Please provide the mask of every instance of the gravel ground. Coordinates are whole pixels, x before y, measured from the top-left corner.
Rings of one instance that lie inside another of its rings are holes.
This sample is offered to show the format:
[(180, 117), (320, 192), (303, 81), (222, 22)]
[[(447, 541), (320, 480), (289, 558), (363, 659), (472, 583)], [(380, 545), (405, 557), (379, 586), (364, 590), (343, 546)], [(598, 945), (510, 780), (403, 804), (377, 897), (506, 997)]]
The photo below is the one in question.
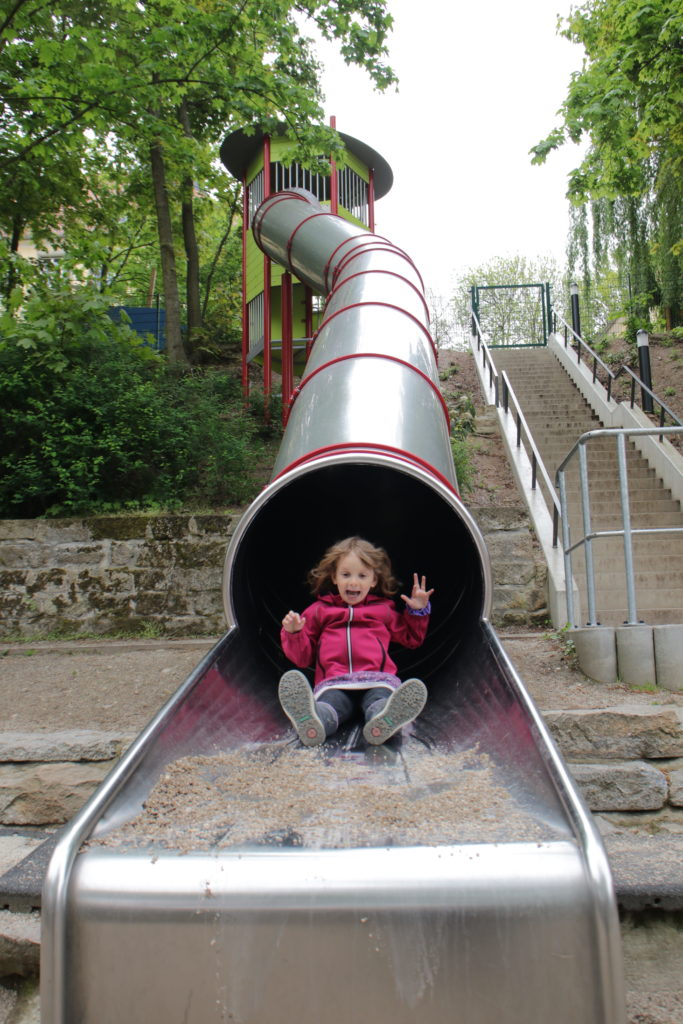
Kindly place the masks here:
[[(85, 642), (68, 644), (0, 645), (0, 720), (5, 731), (51, 731), (92, 728), (130, 736), (137, 734), (172, 693), (183, 682), (215, 641), (208, 638), (192, 641)], [(603, 686), (586, 679), (579, 671), (565, 641), (554, 634), (502, 634), (509, 656), (540, 709), (592, 708), (622, 704), (683, 704), (683, 695), (665, 692), (641, 693), (622, 686)], [(679, 922), (627, 926), (623, 932), (627, 983), (628, 1024), (683, 1024), (683, 989), (680, 983), (680, 966), (683, 941)], [(37, 1003), (32, 1003), (27, 1016), (14, 1017), (11, 1010), (15, 994), (0, 987), (0, 1022), (19, 1020), (24, 1024), (37, 1022)]]
[[(95, 729), (129, 735), (137, 734), (195, 667), (216, 639), (189, 641), (125, 641), (0, 646), (0, 720), (4, 731), (56, 731), (74, 729)], [(627, 703), (643, 705), (683, 704), (683, 693), (639, 692), (625, 686), (595, 684), (580, 672), (564, 641), (551, 633), (500, 634), (510, 658), (537, 704), (542, 710), (605, 707)]]
[(195, 641), (84, 642), (80, 643), (0, 646), (0, 720), (3, 730), (20, 732), (89, 729), (117, 732), (122, 735), (135, 735), (141, 730), (196, 666), (215, 641), (208, 639)]

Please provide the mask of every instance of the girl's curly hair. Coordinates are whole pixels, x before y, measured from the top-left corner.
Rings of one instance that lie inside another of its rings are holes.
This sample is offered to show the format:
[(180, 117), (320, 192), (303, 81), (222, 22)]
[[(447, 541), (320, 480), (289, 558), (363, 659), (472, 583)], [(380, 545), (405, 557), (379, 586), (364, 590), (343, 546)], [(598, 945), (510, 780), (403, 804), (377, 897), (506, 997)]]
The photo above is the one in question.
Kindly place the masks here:
[(390, 559), (385, 550), (357, 536), (352, 536), (336, 543), (327, 550), (319, 563), (308, 573), (308, 581), (315, 596), (335, 590), (333, 579), (340, 559), (353, 552), (377, 576), (377, 583), (371, 592), (377, 592), (387, 597), (393, 596), (399, 589), (398, 581), (394, 578)]

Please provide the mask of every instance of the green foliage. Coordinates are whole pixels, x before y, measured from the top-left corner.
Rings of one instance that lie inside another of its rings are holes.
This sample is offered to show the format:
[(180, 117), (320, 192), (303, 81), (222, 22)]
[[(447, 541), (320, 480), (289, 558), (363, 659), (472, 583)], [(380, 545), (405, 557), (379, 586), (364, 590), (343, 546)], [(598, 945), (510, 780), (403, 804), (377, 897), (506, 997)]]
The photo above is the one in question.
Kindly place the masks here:
[[(589, 204), (591, 221), (575, 222), (570, 243), (576, 250), (570, 268), (580, 265), (585, 285), (599, 283), (605, 270), (616, 269), (622, 283), (623, 305), (635, 328), (647, 319), (651, 306), (662, 303), (669, 325), (680, 317), (683, 298), (683, 50), (680, 42), (683, 31), (683, 10), (678, 0), (587, 0), (561, 22), (562, 34), (585, 48), (584, 68), (572, 77), (561, 112), (563, 123), (532, 149), (534, 163), (543, 162), (550, 151), (569, 141), (589, 140), (582, 163), (570, 174), (568, 195), (575, 204)], [(592, 255), (588, 253), (587, 235), (592, 235)]]
[(239, 382), (232, 376), (217, 372), (173, 373), (124, 326), (114, 326), (104, 311), (105, 299), (83, 288), (72, 295), (41, 305), (37, 295), (27, 301), (25, 320), (6, 324), (0, 347), (0, 515), (7, 517), (85, 514), (151, 507), (176, 507), (194, 503), (211, 506), (243, 502), (254, 495), (254, 469), (262, 451), (257, 422), (242, 410)]
[[(305, 33), (312, 29), (337, 42), (346, 60), (365, 68), (376, 88), (384, 89), (396, 79), (385, 58), (392, 21), (384, 0), (301, 0), (295, 6), (284, 0), (159, 0), (153, 4), (122, 0), (15, 0), (0, 17), (0, 89), (3, 99), (0, 135), (0, 268), (5, 299), (16, 285), (29, 283), (31, 267), (16, 258), (20, 239), (28, 234), (41, 251), (57, 252), (73, 273), (80, 267), (103, 288), (143, 302), (161, 264), (169, 359), (186, 360), (180, 332), (183, 284), (190, 346), (203, 347), (204, 338), (192, 339), (208, 306), (208, 294), (221, 277), (237, 295), (240, 275), (219, 266), (226, 253), (225, 240), (240, 223), (233, 201), (237, 191), (215, 159), (224, 134), (237, 127), (257, 125), (268, 130), (283, 121), (299, 145), (293, 158), (315, 163), (322, 153), (340, 153), (340, 138), (320, 123), (324, 118), (313, 44)], [(211, 214), (218, 204), (231, 211), (225, 224)], [(195, 283), (199, 278), (205, 292), (200, 300)]]
[[(474, 485), (475, 469), (472, 456), (472, 440), (471, 436), (474, 431), (476, 414), (474, 405), (470, 396), (462, 393), (449, 402), (449, 411), (451, 426), (450, 444), (459, 487), (461, 493), (471, 493)], [(457, 372), (457, 367), (452, 367), (453, 371)]]
[(478, 266), (469, 268), (457, 279), (453, 300), (454, 316), (463, 337), (469, 338), (471, 331), (470, 312), (471, 286), (504, 286), (500, 290), (480, 291), (480, 323), (483, 330), (494, 344), (506, 344), (514, 341), (528, 343), (542, 341), (542, 313), (539, 289), (513, 289), (506, 286), (550, 282), (552, 295), (560, 294), (562, 281), (559, 269), (554, 259), (548, 257), (530, 260), (520, 254), (508, 257), (496, 257)]
[(471, 443), (467, 437), (451, 436), (450, 440), (451, 448), (460, 494), (471, 493), (473, 489), (475, 473), (472, 458)]

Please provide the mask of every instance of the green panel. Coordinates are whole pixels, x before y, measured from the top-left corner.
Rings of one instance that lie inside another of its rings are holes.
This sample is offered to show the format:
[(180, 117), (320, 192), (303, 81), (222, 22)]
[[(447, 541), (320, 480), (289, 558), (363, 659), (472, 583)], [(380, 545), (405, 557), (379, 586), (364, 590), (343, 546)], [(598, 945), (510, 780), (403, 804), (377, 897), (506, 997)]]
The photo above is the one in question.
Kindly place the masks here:
[(340, 205), (339, 208), (338, 216), (343, 219), (361, 228), (365, 231), (369, 231), (368, 226), (359, 219), (354, 216), (344, 207)]
[(293, 287), (293, 334), (294, 338), (303, 338), (305, 334), (305, 287), (299, 283), (295, 283)]
[(280, 137), (271, 138), (271, 143), (270, 154), (272, 162), (279, 162), (288, 164), (292, 162), (291, 157), (287, 158), (294, 148), (294, 144), (288, 139)]
[(344, 158), (345, 165), (354, 171), (367, 183), (369, 183), (369, 169), (356, 156), (356, 155), (347, 150)]
[(272, 340), (281, 341), (282, 337), (281, 299), (282, 293), (281, 288), (277, 287), (271, 289), (271, 336)]
[(262, 291), (264, 286), (264, 278), (263, 274), (264, 256), (263, 252), (259, 249), (254, 240), (251, 230), (247, 232), (246, 247), (246, 300), (249, 301)]
[(261, 150), (248, 166), (246, 173), (246, 181), (248, 185), (264, 167), (264, 157), (263, 150)]

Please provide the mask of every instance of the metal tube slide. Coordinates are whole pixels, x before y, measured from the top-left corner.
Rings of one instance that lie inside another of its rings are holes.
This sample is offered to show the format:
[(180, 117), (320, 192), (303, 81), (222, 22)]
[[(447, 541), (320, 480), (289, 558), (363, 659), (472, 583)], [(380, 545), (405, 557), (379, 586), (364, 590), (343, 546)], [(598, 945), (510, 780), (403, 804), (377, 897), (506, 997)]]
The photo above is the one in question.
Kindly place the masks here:
[[(618, 923), (604, 848), (574, 783), (490, 624), (491, 572), (481, 533), (458, 496), (421, 279), (402, 250), (325, 212), (304, 192), (271, 196), (257, 211), (253, 232), (266, 252), (327, 297), (325, 316), (292, 407), (272, 480), (243, 516), (225, 556), (224, 595), (228, 632), (157, 716), (64, 833), (49, 868), (43, 895), (42, 1017), (44, 1024), (209, 1024), (232, 1020), (244, 1024), (348, 1024), (350, 1019), (429, 1024), (622, 1024), (624, 1017)], [(399, 674), (427, 680), (428, 706), (410, 730), (381, 747), (367, 748), (355, 724), (312, 752), (295, 743), (277, 701), (277, 677), (287, 666), (277, 642), (282, 614), (309, 602), (304, 576), (329, 544), (354, 532), (386, 547), (404, 583), (418, 570), (437, 588), (428, 638), (421, 649), (396, 651)]]

